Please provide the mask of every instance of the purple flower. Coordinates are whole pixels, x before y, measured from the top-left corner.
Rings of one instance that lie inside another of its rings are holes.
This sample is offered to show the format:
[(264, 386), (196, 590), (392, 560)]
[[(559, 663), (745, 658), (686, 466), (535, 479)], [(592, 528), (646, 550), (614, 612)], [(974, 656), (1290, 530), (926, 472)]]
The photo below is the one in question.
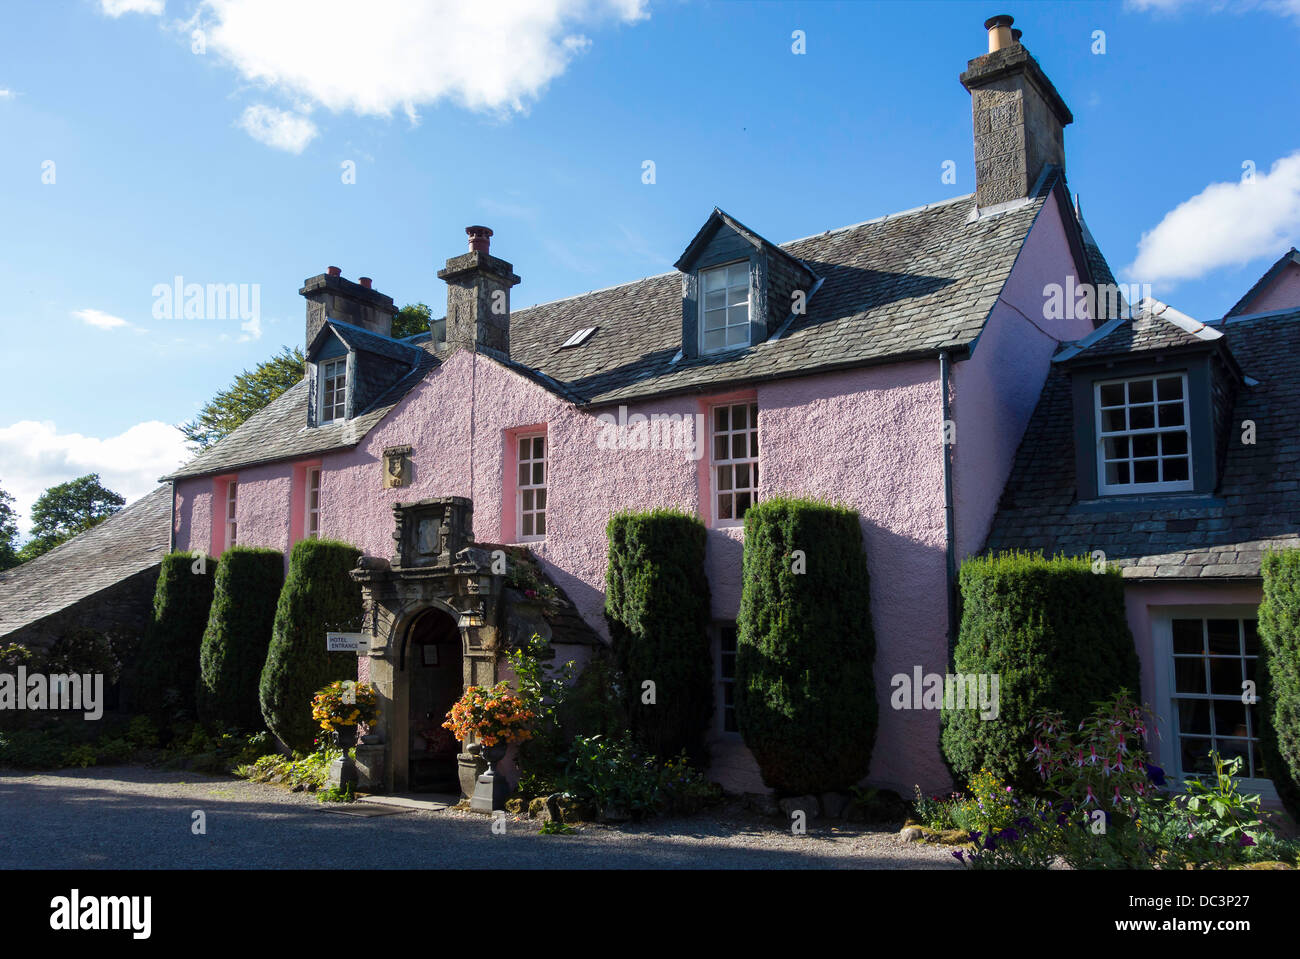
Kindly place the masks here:
[(1009, 827), (1002, 830), (999, 835), (999, 839), (1010, 842), (1018, 840), (1020, 837), (1018, 831)]
[(952, 855), (959, 861), (963, 863), (965, 862), (964, 855), (963, 851), (959, 849), (952, 852)]
[(1152, 764), (1147, 764), (1147, 774), (1150, 780), (1157, 786), (1164, 786), (1166, 783), (1166, 776), (1164, 770), (1159, 766)]
[(1255, 846), (1256, 844), (1252, 837), (1249, 834), (1243, 833), (1240, 839), (1240, 846), (1247, 847)]

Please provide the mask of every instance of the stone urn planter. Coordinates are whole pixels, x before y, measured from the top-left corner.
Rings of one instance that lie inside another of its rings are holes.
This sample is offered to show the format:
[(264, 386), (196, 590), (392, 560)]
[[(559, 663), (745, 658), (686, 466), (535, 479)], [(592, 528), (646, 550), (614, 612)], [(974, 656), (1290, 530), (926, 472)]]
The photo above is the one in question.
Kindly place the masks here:
[(337, 789), (356, 788), (358, 784), (358, 775), (354, 760), (349, 755), (349, 751), (357, 744), (357, 727), (353, 725), (336, 727), (333, 737), (336, 747), (342, 750), (342, 756), (332, 762), (327, 777), (328, 785)]
[(483, 774), (488, 767), (488, 761), (480, 753), (481, 747), (477, 743), (469, 745), (466, 750), (457, 755), (458, 773), (459, 783), (463, 799), (469, 799), (473, 795), (479, 776)]

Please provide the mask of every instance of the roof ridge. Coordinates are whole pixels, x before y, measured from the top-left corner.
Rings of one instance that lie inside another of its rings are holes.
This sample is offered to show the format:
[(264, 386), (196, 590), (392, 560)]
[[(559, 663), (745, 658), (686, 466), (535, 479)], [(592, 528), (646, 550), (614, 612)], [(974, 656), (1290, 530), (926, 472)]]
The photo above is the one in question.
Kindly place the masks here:
[[(866, 226), (971, 199), (975, 194), (968, 194), (958, 197), (930, 203), (793, 239), (772, 244), (788, 255), (793, 256), (786, 247), (796, 244), (833, 235)], [(546, 301), (541, 301), (513, 311), (512, 314), (577, 299), (582, 297), (611, 291), (679, 273), (681, 271), (675, 269), (656, 274)], [(732, 219), (735, 219), (715, 205), (714, 209)], [(1031, 202), (1038, 197), (1030, 197)]]

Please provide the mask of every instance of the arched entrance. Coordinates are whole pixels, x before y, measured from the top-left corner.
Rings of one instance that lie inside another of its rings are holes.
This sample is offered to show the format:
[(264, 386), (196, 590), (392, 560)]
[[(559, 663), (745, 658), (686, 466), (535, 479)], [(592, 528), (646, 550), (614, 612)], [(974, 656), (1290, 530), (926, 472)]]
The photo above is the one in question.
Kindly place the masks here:
[(462, 644), (456, 619), (441, 608), (430, 608), (417, 616), (409, 626), (398, 669), (405, 674), (407, 697), (408, 789), (414, 792), (460, 793), (457, 763), (459, 744), (453, 734), (442, 726), (451, 707), (463, 692)]

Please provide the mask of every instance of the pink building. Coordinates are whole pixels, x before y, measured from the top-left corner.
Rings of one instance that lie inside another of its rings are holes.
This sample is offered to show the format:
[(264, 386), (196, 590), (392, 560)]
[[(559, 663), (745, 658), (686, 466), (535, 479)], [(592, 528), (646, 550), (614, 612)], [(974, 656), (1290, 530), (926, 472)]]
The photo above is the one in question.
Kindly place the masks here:
[(990, 22), (989, 53), (971, 61), (961, 80), (972, 96), (977, 192), (778, 245), (723, 211), (713, 210), (669, 273), (525, 309), (510, 309), (515, 267), (490, 252), (491, 230), (468, 227), (470, 250), (446, 261), (447, 311), (425, 334), (392, 338), (393, 299), (335, 269), (306, 281), (308, 374), (300, 384), (173, 475), (175, 548), (219, 553), (233, 543), (288, 549), (304, 536), (347, 540), (366, 554), (367, 625), (376, 639), (360, 670), (380, 687), (388, 715), (378, 777), (392, 789), (414, 785), (422, 716), (444, 709), (463, 684), (497, 676), (496, 643), (515, 627), (494, 612), (500, 597), (484, 574), (491, 557), (472, 543), (527, 545), (561, 593), (557, 604), (522, 615), (579, 659), (607, 637), (603, 615), (607, 520), (615, 510), (677, 507), (706, 523), (717, 683), (711, 738), (714, 777), (733, 790), (764, 791), (756, 765), (734, 729), (729, 688), (741, 568), (742, 517), (749, 504), (778, 493), (833, 498), (859, 511), (870, 572), (880, 723), (869, 783), (904, 792), (947, 788), (937, 712), (888, 709), (891, 676), (947, 671), (952, 626), (954, 572), (963, 557), (983, 548), (1024, 433), (1062, 346), (1089, 336), (1110, 314), (1083, 309), (1049, 317), (1049, 291), (1114, 284), (1109, 269), (1067, 196), (1062, 129), (1073, 120), (1059, 94), (1001, 17)]

